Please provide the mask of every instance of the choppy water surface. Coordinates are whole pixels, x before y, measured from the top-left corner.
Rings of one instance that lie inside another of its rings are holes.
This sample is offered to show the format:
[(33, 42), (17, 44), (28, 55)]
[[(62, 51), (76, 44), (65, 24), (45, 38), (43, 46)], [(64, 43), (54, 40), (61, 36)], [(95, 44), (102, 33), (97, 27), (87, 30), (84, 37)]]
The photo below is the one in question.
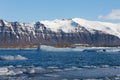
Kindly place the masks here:
[[(0, 65), (1, 67), (0, 76), (1, 74), (0, 79), (16, 80), (72, 80), (91, 79), (101, 79), (108, 80), (106, 79), (120, 80), (119, 76), (120, 72), (120, 52), (89, 52), (71, 51), (64, 52), (58, 51), (60, 52), (46, 51), (38, 51), (30, 49), (28, 50), (0, 50)], [(2, 71), (4, 72), (1, 72)]]

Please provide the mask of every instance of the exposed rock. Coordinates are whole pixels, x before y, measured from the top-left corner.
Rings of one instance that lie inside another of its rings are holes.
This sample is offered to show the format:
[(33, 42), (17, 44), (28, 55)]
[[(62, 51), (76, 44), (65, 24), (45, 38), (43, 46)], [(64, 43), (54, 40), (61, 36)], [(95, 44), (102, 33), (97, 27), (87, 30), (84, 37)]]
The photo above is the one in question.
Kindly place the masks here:
[[(69, 20), (64, 23), (64, 26), (63, 24), (59, 24), (57, 31), (55, 31), (51, 28), (47, 27), (46, 24), (41, 23), (43, 22), (37, 22), (33, 24), (27, 23), (13, 22), (9, 22), (2, 20), (0, 20), (0, 47), (4, 46), (5, 47), (13, 46), (17, 47), (29, 45), (30, 46), (34, 45), (38, 45), (39, 43), (51, 45), (56, 44), (62, 44), (60, 45), (69, 44), (87, 44), (91, 46), (120, 46), (120, 40), (119, 36), (110, 34), (106, 32), (99, 30), (92, 29), (92, 31), (91, 31), (85, 27), (73, 21)], [(69, 27), (69, 25), (72, 26), (74, 27)], [(58, 23), (58, 21), (54, 22), (57, 23)], [(67, 30), (69, 31), (64, 31)], [(62, 21), (64, 21), (63, 19)], [(60, 23), (62, 23), (61, 21)], [(52, 27), (54, 27), (53, 25)], [(65, 26), (67, 27), (64, 27)]]

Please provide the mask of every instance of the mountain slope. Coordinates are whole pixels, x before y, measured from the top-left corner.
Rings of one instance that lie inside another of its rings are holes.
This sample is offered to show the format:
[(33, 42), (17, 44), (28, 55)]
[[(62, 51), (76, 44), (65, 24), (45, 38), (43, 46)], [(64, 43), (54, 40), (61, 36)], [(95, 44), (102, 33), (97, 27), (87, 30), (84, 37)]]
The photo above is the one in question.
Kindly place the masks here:
[(13, 46), (15, 47), (20, 46), (28, 46), (38, 45), (39, 43), (51, 45), (54, 44), (62, 44), (60, 45), (69, 44), (81, 44), (85, 45), (87, 44), (91, 46), (119, 46), (120, 44), (120, 24), (116, 24), (103, 22), (95, 21), (90, 21), (78, 18), (75, 18), (71, 19), (67, 19), (48, 21), (40, 21), (33, 23), (28, 23), (12, 22), (8, 22), (4, 20), (0, 20), (0, 47), (2, 46), (6, 47)]
[(105, 32), (112, 35), (117, 36), (120, 38), (120, 24), (116, 24), (104, 22), (94, 21), (89, 21), (82, 19), (78, 18), (74, 18), (73, 21), (74, 21), (82, 26), (83, 26), (87, 29), (90, 30), (94, 30), (92, 29), (97, 30), (104, 32)]

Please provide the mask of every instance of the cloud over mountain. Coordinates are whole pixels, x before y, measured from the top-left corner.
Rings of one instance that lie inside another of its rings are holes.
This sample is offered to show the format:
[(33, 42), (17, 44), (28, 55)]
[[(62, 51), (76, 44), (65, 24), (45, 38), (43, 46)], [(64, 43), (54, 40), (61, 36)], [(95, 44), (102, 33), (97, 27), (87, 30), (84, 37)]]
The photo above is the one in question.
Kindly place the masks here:
[(120, 9), (113, 9), (111, 12), (106, 15), (102, 15), (98, 16), (98, 19), (105, 20), (120, 20)]

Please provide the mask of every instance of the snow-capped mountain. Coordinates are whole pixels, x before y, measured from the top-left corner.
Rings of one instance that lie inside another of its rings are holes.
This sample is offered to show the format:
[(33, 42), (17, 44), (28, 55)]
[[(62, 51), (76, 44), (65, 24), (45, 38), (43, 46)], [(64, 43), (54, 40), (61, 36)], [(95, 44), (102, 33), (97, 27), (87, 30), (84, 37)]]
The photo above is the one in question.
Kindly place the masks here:
[(94, 21), (89, 21), (78, 18), (74, 18), (73, 21), (74, 21), (82, 26), (84, 26), (87, 30), (91, 31), (96, 30), (100, 31), (113, 35), (118, 36), (120, 39), (120, 24), (116, 24), (104, 22)]
[(42, 23), (48, 28), (49, 28), (53, 31), (57, 32), (58, 29), (63, 29), (61, 30), (67, 33), (72, 32), (70, 31), (75, 32), (76, 32), (75, 29), (79, 27), (77, 26), (81, 26), (85, 28), (92, 33), (93, 32), (95, 31), (93, 30), (98, 30), (103, 32), (106, 33), (117, 36), (120, 38), (120, 24), (116, 24), (103, 22), (95, 21), (89, 21), (84, 19), (78, 18), (72, 18), (74, 19), (65, 20), (61, 20), (47, 21), (41, 21), (41, 23)]
[(75, 18), (71, 19), (67, 19), (48, 21), (40, 21), (33, 23), (29, 23), (13, 22), (9, 22), (4, 20), (0, 20), (0, 46), (17, 46), (38, 45), (39, 43), (46, 44), (87, 44), (91, 46), (119, 46), (120, 44), (120, 24), (109, 23), (105, 22), (93, 21), (89, 21), (84, 19), (78, 18)]

